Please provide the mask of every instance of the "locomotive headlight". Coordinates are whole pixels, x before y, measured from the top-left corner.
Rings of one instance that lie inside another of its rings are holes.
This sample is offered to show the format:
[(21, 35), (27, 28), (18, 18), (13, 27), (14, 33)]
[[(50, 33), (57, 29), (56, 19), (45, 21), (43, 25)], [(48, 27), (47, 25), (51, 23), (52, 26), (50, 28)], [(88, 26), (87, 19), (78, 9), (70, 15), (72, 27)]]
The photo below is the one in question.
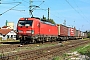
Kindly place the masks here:
[(26, 33), (31, 33), (31, 31), (29, 30), (27, 30)]
[(22, 30), (18, 30), (19, 33), (23, 33), (23, 31)]
[(31, 33), (34, 34), (34, 30), (31, 30)]
[(26, 33), (29, 33), (34, 34), (34, 30), (27, 30)]

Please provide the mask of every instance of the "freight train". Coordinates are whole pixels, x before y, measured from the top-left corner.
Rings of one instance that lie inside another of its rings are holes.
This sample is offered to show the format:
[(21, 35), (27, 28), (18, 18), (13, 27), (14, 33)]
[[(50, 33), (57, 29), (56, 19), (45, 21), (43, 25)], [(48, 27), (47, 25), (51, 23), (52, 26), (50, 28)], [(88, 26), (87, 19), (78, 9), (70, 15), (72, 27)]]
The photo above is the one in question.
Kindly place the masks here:
[(50, 41), (50, 42), (59, 40), (59, 41), (63, 40), (76, 39), (83, 38), (87, 37), (87, 34), (79, 30), (77, 30), (74, 28), (68, 27), (61, 24), (52, 24), (48, 22), (42, 20), (42, 19), (34, 17), (30, 17), (32, 18), (20, 18), (17, 24), (17, 39), (20, 39), (20, 42), (23, 43), (33, 43), (40, 42), (44, 43), (45, 42)]

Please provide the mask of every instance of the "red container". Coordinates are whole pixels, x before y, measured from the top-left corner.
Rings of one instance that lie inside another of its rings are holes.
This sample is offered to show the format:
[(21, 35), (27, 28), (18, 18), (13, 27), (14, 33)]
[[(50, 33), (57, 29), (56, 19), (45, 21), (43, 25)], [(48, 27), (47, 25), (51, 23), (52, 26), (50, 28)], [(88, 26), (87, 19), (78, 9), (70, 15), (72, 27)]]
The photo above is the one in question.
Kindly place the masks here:
[(73, 28), (69, 27), (68, 30), (68, 36), (75, 36), (75, 28)]
[(78, 30), (78, 37), (82, 36), (81, 35), (80, 30)]
[(65, 26), (61, 24), (57, 24), (58, 28), (58, 35), (61, 36), (68, 36), (68, 27)]

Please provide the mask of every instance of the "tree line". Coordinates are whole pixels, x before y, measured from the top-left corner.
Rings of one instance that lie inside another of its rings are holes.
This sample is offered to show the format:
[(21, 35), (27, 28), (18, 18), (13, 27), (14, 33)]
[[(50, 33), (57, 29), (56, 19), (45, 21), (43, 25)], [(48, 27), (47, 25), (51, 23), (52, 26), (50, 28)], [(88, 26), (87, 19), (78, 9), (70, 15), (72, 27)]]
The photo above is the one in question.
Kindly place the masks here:
[(50, 19), (47, 18), (43, 16), (41, 19), (43, 21), (50, 22), (48, 23), (56, 24), (54, 20), (50, 18)]

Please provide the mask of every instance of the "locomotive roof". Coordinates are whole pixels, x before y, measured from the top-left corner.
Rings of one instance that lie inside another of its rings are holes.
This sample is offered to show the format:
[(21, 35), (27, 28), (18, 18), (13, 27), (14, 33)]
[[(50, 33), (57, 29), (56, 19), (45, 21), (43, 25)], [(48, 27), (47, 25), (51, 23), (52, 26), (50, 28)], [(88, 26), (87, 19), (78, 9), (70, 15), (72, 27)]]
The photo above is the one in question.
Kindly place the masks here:
[(56, 25), (57, 24), (53, 24), (47, 21), (40, 21), (43, 23), (52, 25)]
[[(57, 24), (53, 24), (48, 21), (43, 20), (37, 17), (28, 17), (24, 19), (30, 18), (34, 18), (40, 20), (40, 22), (51, 25), (55, 25)], [(23, 18), (20, 18), (21, 21)]]
[(26, 19), (33, 18), (41, 20), (39, 19), (41, 18), (36, 17), (23, 17), (18, 20), (24, 19)]

